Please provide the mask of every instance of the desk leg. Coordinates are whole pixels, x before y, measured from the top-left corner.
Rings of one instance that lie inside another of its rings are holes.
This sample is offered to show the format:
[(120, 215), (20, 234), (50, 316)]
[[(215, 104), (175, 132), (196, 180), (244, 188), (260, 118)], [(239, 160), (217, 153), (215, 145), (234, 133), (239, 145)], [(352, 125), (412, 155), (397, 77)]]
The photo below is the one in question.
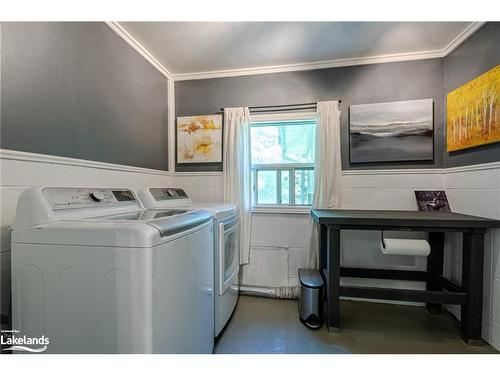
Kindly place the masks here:
[(326, 269), (327, 265), (327, 228), (325, 225), (321, 225), (317, 224), (318, 229), (319, 251), (319, 269), (324, 278), (326, 278), (326, 275), (323, 275), (323, 270)]
[(340, 327), (340, 246), (340, 230), (336, 229), (328, 228), (327, 235), (327, 291), (327, 327), (330, 332), (338, 332)]
[[(427, 260), (427, 271), (432, 275), (436, 275), (442, 276), (443, 274), (444, 248), (445, 232), (429, 232), (429, 242), (431, 250)], [(442, 304), (433, 304), (429, 303), (425, 305), (431, 313), (442, 313)], [(441, 290), (439, 283), (436, 283), (436, 281), (431, 280), (427, 282), (426, 290), (431, 291), (437, 291)]]
[(482, 308), (483, 286), (484, 237), (484, 233), (463, 233), (462, 277), (462, 289), (468, 294), (468, 304), (461, 307), (461, 336), (464, 341), (469, 344), (480, 343), (482, 332)]

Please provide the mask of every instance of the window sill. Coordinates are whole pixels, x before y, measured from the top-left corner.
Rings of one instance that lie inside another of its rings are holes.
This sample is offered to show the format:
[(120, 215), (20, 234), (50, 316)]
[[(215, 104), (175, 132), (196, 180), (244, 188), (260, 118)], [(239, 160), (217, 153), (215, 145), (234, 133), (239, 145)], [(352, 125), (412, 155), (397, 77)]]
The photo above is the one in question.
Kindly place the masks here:
[(311, 209), (310, 205), (306, 207), (288, 206), (276, 206), (270, 205), (268, 206), (260, 206), (252, 207), (251, 213), (258, 213), (281, 214), (297, 214), (310, 215)]

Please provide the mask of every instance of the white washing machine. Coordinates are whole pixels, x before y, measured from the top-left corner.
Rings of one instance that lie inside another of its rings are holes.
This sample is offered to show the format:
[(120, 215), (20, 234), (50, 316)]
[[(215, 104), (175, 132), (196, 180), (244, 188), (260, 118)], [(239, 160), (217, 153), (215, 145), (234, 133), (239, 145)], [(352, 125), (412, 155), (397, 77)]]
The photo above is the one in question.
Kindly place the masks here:
[(218, 336), (230, 318), (238, 300), (239, 286), (240, 233), (238, 208), (234, 204), (216, 203), (193, 203), (183, 189), (177, 188), (145, 188), (138, 193), (139, 199), (144, 206), (149, 209), (164, 209), (168, 208), (201, 209), (211, 212), (214, 218), (214, 291), (214, 297), (215, 317), (214, 324), (215, 336)]
[(24, 191), (19, 198), (17, 213), (12, 234), (12, 268), (13, 328), (17, 335), (37, 338), (43, 336), (49, 340), (46, 352), (51, 353), (212, 353), (214, 341), (213, 280), (213, 221), (210, 212), (199, 210), (144, 210), (133, 192), (127, 189), (107, 189), (36, 187)]

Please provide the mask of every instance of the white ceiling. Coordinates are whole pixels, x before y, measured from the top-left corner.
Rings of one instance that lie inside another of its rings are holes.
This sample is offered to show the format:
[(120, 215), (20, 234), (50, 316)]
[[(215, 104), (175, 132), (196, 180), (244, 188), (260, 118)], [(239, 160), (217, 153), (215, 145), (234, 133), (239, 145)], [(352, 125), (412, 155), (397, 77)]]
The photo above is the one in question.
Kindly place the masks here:
[(417, 54), (442, 51), (472, 24), (467, 22), (123, 22), (119, 24), (168, 70), (172, 75), (296, 64), (304, 64), (344, 59), (354, 59), (403, 54)]

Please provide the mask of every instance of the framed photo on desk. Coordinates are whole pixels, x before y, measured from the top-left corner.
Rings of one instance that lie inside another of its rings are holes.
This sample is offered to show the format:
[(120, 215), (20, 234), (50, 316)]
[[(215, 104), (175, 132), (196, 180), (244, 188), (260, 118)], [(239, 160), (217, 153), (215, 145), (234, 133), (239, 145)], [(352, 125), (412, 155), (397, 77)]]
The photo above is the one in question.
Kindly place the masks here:
[(415, 191), (415, 194), (419, 210), (419, 211), (438, 212), (451, 212), (451, 211), (446, 195), (445, 191)]

